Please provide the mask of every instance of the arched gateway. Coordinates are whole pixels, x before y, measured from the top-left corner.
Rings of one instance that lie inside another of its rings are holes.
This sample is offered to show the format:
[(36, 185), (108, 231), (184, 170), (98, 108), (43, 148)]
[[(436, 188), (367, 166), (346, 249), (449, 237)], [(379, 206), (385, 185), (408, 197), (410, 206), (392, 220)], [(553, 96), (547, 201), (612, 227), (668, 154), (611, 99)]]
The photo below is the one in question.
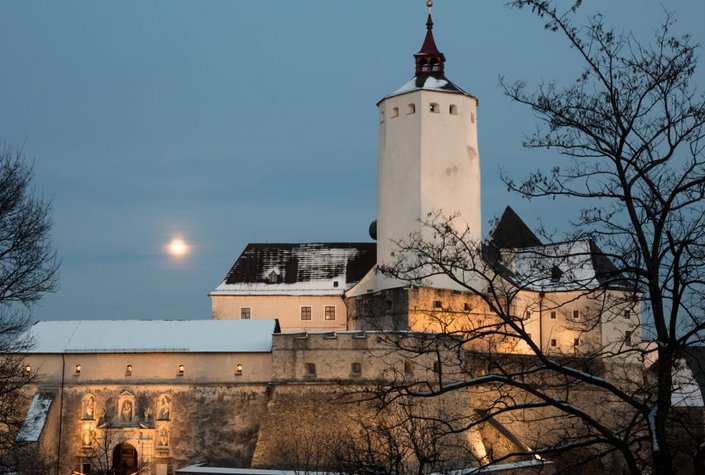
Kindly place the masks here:
[(138, 468), (138, 457), (137, 450), (131, 445), (127, 443), (121, 443), (116, 446), (113, 451), (113, 470), (116, 475), (128, 475), (137, 472)]

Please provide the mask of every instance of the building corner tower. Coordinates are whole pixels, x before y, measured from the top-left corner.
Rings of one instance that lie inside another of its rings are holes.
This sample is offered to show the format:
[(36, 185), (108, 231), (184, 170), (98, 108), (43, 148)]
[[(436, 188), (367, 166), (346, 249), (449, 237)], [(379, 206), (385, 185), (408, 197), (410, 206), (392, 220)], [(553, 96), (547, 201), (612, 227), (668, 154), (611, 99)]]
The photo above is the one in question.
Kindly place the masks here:
[[(394, 263), (393, 253), (397, 248), (397, 243), (417, 234), (430, 241), (432, 233), (421, 222), (438, 213), (445, 217), (455, 216), (453, 224), (459, 234), (467, 231), (466, 237), (475, 243), (481, 240), (481, 188), (477, 125), (478, 100), (448, 80), (445, 75), (445, 57), (437, 48), (433, 35), (432, 2), (428, 1), (429, 10), (426, 35), (420, 51), (415, 56), (415, 76), (397, 90), (379, 101), (379, 139), (376, 236), (377, 242), (377, 265)], [(398, 287), (405, 284), (378, 274), (370, 275), (349, 292), (351, 296)], [(438, 288), (458, 288), (448, 277), (440, 276), (429, 280), (428, 286)]]

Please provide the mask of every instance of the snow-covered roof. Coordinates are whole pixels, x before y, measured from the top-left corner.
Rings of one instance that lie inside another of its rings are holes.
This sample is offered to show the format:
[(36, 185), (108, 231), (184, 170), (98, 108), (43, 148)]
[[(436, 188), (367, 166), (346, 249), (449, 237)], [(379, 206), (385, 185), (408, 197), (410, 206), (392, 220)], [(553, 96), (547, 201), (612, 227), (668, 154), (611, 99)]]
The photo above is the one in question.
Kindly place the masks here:
[(248, 245), (231, 268), (224, 280), (210, 295), (341, 295), (363, 277), (375, 265), (376, 253), (376, 243), (310, 243), (288, 244), (248, 244)]
[(514, 281), (523, 287), (539, 291), (561, 291), (591, 289), (600, 287), (589, 241), (585, 240), (517, 249), (509, 249), (501, 251), (502, 262), (512, 274)]
[(420, 75), (414, 77), (391, 94), (385, 97), (385, 99), (391, 97), (419, 90), (424, 90), (440, 92), (457, 93), (465, 95), (470, 97), (474, 97), (453, 83), (444, 76), (442, 75)]
[(35, 345), (26, 353), (127, 353), (182, 352), (216, 353), (221, 352), (271, 352), (272, 334), (279, 331), (277, 320), (256, 320), (98, 320), (48, 321), (38, 322), (29, 329), (29, 336)]
[(36, 393), (33, 398), (22, 426), (16, 437), (17, 441), (24, 442), (34, 442), (38, 441), (44, 426), (49, 409), (50, 409), (53, 398), (50, 394)]
[(607, 287), (614, 288), (626, 288), (628, 283), (610, 260), (593, 241), (587, 239), (548, 244), (543, 244), (511, 208), (507, 207), (492, 233), (488, 244), (484, 250), (486, 259), (496, 270), (521, 287), (537, 291), (555, 291), (588, 290)]

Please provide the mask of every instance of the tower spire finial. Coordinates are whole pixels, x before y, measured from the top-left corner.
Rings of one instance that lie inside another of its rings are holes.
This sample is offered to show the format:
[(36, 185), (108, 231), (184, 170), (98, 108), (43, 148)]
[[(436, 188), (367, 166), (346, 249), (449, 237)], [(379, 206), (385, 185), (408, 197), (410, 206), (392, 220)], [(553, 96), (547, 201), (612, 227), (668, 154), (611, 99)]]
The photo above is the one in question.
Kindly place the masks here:
[(445, 58), (443, 54), (437, 48), (433, 35), (433, 22), (431, 14), (433, 4), (433, 0), (427, 0), (426, 4), (428, 8), (428, 18), (426, 23), (427, 29), (426, 36), (420, 51), (414, 55), (416, 64), (416, 75), (430, 75), (432, 74), (443, 75)]

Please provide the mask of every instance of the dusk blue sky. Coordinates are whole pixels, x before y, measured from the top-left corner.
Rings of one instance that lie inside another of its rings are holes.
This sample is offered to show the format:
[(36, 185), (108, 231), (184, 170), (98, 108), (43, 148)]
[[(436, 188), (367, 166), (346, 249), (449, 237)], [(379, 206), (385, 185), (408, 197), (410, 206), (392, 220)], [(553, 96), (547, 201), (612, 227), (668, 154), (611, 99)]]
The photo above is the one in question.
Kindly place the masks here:
[[(23, 146), (26, 157), (34, 162), (36, 192), (53, 202), (54, 240), (61, 260), (60, 291), (44, 298), (34, 312), (35, 319), (174, 318), (210, 318), (208, 292), (217, 286), (247, 242), (368, 241), (368, 223), (376, 216), (377, 101), (413, 76), (413, 55), (420, 47), (425, 31), (425, 0), (294, 1), (3, 1), (0, 5), (0, 141)], [(497, 84), (500, 74), (507, 79), (574, 81), (579, 63), (573, 50), (528, 12), (510, 10), (497, 0), (437, 0), (434, 12), (436, 42), (447, 58), (446, 73), (451, 80), (480, 99), (478, 122), (483, 181), (483, 220), (487, 223), (509, 204), (534, 228), (542, 217), (548, 227), (565, 230), (572, 211), (564, 202), (527, 202), (509, 194), (499, 180), (500, 168), (517, 177), (555, 157), (522, 149), (522, 140), (537, 124), (530, 111), (504, 97)], [(603, 12), (608, 21), (649, 41), (666, 8), (677, 15), (676, 31), (692, 33), (696, 42), (705, 43), (703, 0), (589, 0), (589, 7)], [(177, 233), (194, 246), (189, 258), (178, 262), (167, 258), (162, 247)], [(705, 90), (702, 67), (695, 82)], [(577, 14), (583, 20), (590, 9)]]

